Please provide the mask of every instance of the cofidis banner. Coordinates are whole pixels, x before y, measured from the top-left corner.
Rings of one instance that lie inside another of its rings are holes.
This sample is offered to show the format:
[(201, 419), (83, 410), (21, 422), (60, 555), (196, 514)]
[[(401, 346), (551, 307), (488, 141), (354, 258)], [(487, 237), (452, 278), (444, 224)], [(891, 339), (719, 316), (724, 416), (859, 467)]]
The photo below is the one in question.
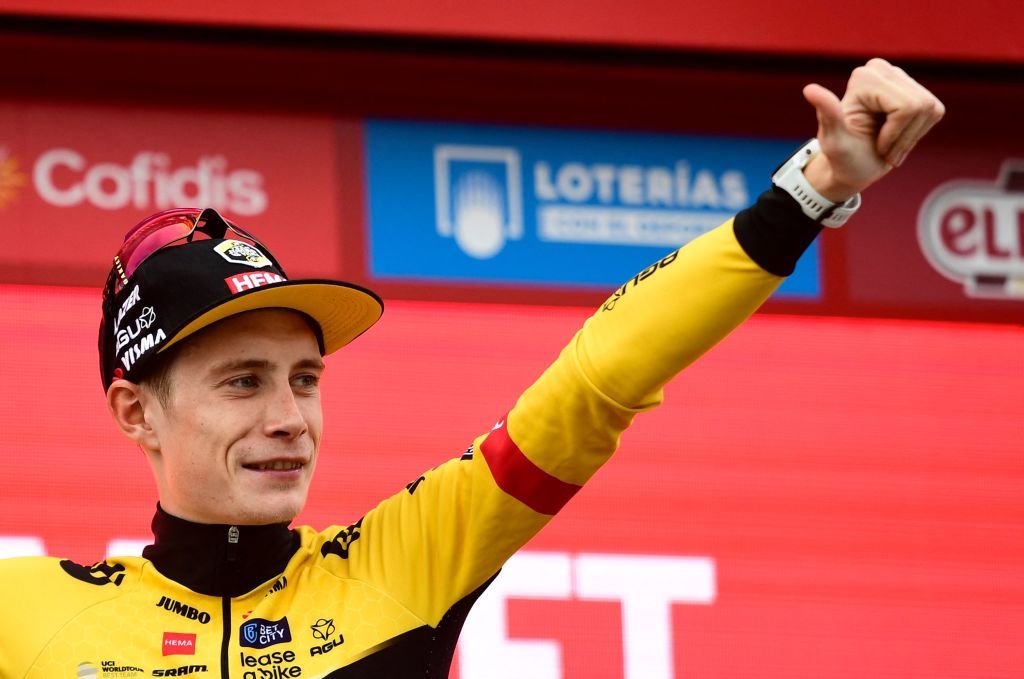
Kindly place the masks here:
[[(479, 126), (373, 120), (366, 123), (367, 190), (371, 273), (375, 278), (553, 286), (614, 287), (645, 266), (714, 227), (753, 202), (768, 185), (771, 171), (798, 146), (799, 141), (723, 137), (601, 132), (562, 129)], [(819, 254), (815, 245), (777, 294), (813, 300), (821, 298)]]
[(342, 275), (340, 235), (336, 204), (335, 124), (327, 117), (102, 105), (73, 102), (52, 103), (0, 98), (0, 240), (0, 282), (100, 286), (110, 268), (112, 256), (132, 226), (150, 214), (174, 207), (213, 207), (253, 232), (286, 263), (291, 276), (330, 277)]

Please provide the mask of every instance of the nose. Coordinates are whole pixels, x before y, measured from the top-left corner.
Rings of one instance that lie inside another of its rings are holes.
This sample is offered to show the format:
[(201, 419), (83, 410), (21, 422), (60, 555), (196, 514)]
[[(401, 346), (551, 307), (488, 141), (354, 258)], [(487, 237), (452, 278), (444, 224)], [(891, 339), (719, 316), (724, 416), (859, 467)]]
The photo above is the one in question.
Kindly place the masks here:
[(308, 425), (305, 417), (299, 406), (296, 396), (289, 384), (285, 384), (275, 390), (267, 408), (264, 430), (266, 435), (277, 438), (295, 439), (308, 431)]

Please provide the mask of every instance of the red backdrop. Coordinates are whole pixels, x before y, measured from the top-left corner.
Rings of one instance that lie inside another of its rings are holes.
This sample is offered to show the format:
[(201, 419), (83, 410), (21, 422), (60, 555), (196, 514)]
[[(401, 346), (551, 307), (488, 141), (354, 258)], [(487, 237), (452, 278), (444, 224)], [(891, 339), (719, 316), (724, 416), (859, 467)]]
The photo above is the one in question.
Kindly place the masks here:
[(440, 38), (465, 38), (563, 44), (594, 44), (649, 48), (813, 55), (885, 55), (889, 57), (1019, 63), (1024, 62), (1024, 47), (1018, 37), (1024, 9), (1019, 0), (981, 0), (971, 3), (934, 3), (927, 0), (863, 0), (850, 4), (779, 0), (767, 4), (744, 0), (720, 0), (712, 5), (663, 0), (637, 0), (629, 3), (612, 0), (519, 0), (449, 0), (445, 3), (399, 0), (383, 3), (370, 0), (307, 0), (301, 3), (282, 3), (275, 0), (179, 0), (175, 2), (99, 0), (0, 0), (0, 12), (45, 16), (326, 31)]
[[(512, 564), (465, 640), (516, 661), (520, 676), (601, 677), (1024, 677), (1024, 502), (1023, 332), (1016, 327), (759, 315), (670, 386), (665, 406), (641, 417), (625, 438), (621, 451)], [(381, 325), (330, 360), (324, 386), (327, 432), (310, 503), (299, 520), (318, 526), (348, 522), (437, 462), (460, 453), (477, 432), (484, 431), (555, 354), (588, 313), (585, 309), (402, 302), (390, 304)], [(156, 495), (142, 456), (116, 434), (104, 410), (95, 358), (98, 293), (94, 289), (0, 286), (0, 419), (5, 430), (0, 440), (0, 538), (39, 538), (47, 552), (89, 562), (102, 558), (114, 539), (145, 539)], [(595, 595), (593, 569), (623, 559), (637, 569), (678, 568), (684, 583), (710, 592), (708, 601), (671, 601), (664, 622), (650, 616), (626, 624), (642, 593)], [(643, 653), (647, 669), (627, 669), (629, 655), (659, 633), (669, 640), (668, 660)], [(550, 583), (524, 581), (523, 571), (547, 567)], [(465, 648), (461, 668), (464, 679), (480, 676)], [(530, 650), (547, 639), (554, 657)]]

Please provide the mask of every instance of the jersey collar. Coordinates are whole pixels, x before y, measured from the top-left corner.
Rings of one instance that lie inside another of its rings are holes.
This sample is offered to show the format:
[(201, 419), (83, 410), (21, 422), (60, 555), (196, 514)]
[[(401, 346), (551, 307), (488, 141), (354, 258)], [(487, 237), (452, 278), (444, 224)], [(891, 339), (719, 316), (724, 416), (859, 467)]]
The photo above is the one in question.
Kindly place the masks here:
[(296, 532), (289, 530), (287, 523), (253, 526), (236, 526), (217, 524), (199, 524), (170, 515), (158, 505), (152, 524), (155, 542), (144, 549), (143, 557), (151, 561), (160, 573), (200, 594), (235, 597), (244, 594), (282, 574), (288, 562), (298, 549), (301, 539)]

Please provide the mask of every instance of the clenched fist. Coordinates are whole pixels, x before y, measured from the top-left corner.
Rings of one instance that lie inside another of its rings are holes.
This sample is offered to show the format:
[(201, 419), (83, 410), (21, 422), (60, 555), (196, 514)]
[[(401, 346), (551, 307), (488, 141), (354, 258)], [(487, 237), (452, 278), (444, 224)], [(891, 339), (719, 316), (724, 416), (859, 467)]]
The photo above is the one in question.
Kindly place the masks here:
[(885, 176), (890, 170), (901, 165), (913, 147), (944, 115), (945, 107), (933, 94), (909, 76), (906, 72), (883, 59), (875, 58), (853, 71), (841, 101), (834, 93), (817, 84), (807, 85), (803, 91), (804, 97), (815, 108), (819, 125), (817, 135), (822, 151), (803, 171), (807, 179), (823, 196), (839, 204)]

